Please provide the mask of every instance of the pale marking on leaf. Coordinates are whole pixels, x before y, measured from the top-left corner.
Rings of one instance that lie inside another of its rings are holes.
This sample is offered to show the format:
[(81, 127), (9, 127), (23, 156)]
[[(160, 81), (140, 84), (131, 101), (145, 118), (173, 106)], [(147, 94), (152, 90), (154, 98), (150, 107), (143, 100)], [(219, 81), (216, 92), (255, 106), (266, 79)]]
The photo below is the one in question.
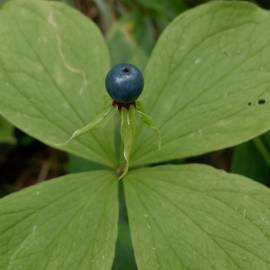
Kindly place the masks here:
[(57, 41), (57, 46), (59, 54), (67, 70), (74, 74), (80, 75), (82, 78), (82, 82), (83, 80), (81, 87), (79, 91), (79, 95), (81, 96), (86, 88), (88, 84), (87, 78), (85, 73), (84, 71), (73, 66), (69, 64), (63, 52), (62, 45), (62, 41), (57, 23), (55, 21), (53, 16), (53, 12), (51, 11), (48, 16), (48, 22), (52, 27), (56, 35)]
[(130, 118), (128, 113), (127, 117), (127, 121), (129, 127), (130, 125)]
[(270, 226), (270, 224), (269, 220), (267, 220), (266, 216), (262, 215), (261, 214), (259, 224), (264, 225)]
[(62, 107), (67, 110), (69, 109), (69, 108), (68, 104), (64, 103), (63, 102)]
[(23, 250), (25, 246), (25, 244), (28, 240), (30, 237), (34, 237), (36, 233), (37, 227), (37, 225), (34, 225), (32, 228), (32, 230), (30, 234), (26, 236), (26, 237), (21, 243), (19, 246), (14, 252), (11, 257), (10, 257), (8, 266), (6, 270), (10, 270), (12, 269), (11, 267), (13, 266), (17, 256), (21, 250)]
[(199, 58), (197, 58), (194, 63), (196, 65), (198, 65), (201, 61), (201, 59)]

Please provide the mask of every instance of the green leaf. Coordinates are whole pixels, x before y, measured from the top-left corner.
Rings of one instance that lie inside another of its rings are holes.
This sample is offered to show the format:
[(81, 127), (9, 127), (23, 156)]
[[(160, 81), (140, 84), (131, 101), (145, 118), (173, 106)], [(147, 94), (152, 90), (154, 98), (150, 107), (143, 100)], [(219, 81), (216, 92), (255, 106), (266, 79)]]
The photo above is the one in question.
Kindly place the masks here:
[(136, 111), (139, 117), (142, 121), (145, 124), (154, 131), (157, 137), (158, 144), (158, 148), (159, 150), (161, 149), (161, 145), (162, 143), (159, 129), (157, 128), (153, 122), (153, 121), (152, 117), (144, 112), (143, 105), (140, 101), (136, 101)]
[(156, 47), (146, 68), (145, 77), (145, 87), (142, 97), (144, 101), (146, 112), (152, 116), (154, 121), (161, 130), (162, 142), (162, 150), (158, 152), (152, 134), (148, 129), (139, 130), (140, 136), (131, 159), (134, 166), (193, 156), (235, 145), (247, 140), (270, 129), (270, 79), (269, 75), (270, 69), (270, 27), (270, 14), (254, 5), (249, 3), (239, 2), (214, 2), (186, 11), (181, 15), (165, 30)]
[(8, 143), (13, 144), (17, 141), (16, 140), (14, 136), (14, 127), (2, 117), (0, 115), (0, 143)]
[[(94, 119), (96, 115), (103, 110), (105, 90), (104, 83), (104, 78), (109, 67), (109, 56), (102, 36), (94, 24), (78, 12), (62, 3), (30, 0), (14, 0), (4, 5), (0, 13), (0, 33), (1, 37), (0, 50), (0, 113), (15, 125), (27, 133), (52, 146), (66, 141), (74, 131), (81, 128)], [(106, 128), (97, 130), (87, 134), (60, 148), (88, 159), (109, 166), (113, 166), (115, 162), (113, 131), (113, 120)]]
[(58, 269), (73, 270), (110, 270), (113, 262), (117, 231), (118, 212), (117, 183), (116, 176), (108, 171), (100, 171), (69, 175), (32, 187), (6, 197), (0, 200), (0, 269), (7, 270), (42, 270), (47, 269), (54, 270)]
[(127, 176), (124, 182), (131, 233), (137, 263), (139, 270), (166, 270), (170, 269), (187, 270), (266, 270), (270, 269), (270, 260), (269, 256), (270, 248), (270, 193), (269, 189), (244, 177), (223, 172), (204, 165), (184, 165), (182, 166), (162, 166), (131, 171)]
[(251, 178), (261, 182), (265, 184), (270, 184), (269, 178), (270, 176), (270, 169), (269, 160), (266, 159), (263, 154), (258, 147), (256, 142), (258, 141), (265, 145), (265, 149), (270, 156), (270, 149), (267, 145), (267, 141), (270, 141), (270, 133), (266, 134), (256, 139), (240, 145), (235, 148), (232, 161), (231, 170), (233, 173), (237, 173)]
[(0, 0), (0, 5), (2, 5), (8, 0)]
[(117, 24), (124, 32), (128, 34), (143, 51), (147, 56), (149, 55), (156, 41), (156, 34), (157, 29), (153, 26), (153, 17), (152, 17), (145, 13), (141, 9), (135, 8), (129, 13), (125, 13), (118, 19)]
[(94, 130), (101, 127), (102, 125), (106, 123), (106, 121), (110, 121), (113, 116), (115, 116), (115, 111), (117, 111), (117, 110), (113, 105), (112, 107), (111, 100), (107, 107), (91, 121), (81, 128), (74, 131), (72, 135), (64, 142), (59, 144), (55, 144), (58, 146), (61, 145), (61, 146), (69, 144), (71, 141), (78, 137), (93, 131)]
[(122, 24), (116, 21), (112, 27), (107, 37), (107, 43), (110, 51), (112, 64), (125, 63), (129, 63), (133, 64), (137, 66), (142, 70), (143, 70), (146, 64), (147, 58), (146, 54), (139, 46), (136, 42), (132, 35), (128, 31), (128, 25)]

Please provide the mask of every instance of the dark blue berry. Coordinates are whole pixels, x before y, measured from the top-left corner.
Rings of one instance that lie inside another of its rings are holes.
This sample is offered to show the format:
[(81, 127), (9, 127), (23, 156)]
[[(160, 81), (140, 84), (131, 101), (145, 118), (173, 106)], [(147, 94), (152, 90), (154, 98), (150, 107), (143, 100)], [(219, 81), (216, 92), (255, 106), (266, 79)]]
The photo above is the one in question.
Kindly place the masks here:
[(135, 101), (140, 95), (143, 89), (144, 85), (144, 79), (142, 74), (136, 66), (129, 64), (117, 64), (109, 71), (106, 77), (105, 84), (106, 82), (106, 88), (109, 94), (115, 102), (120, 103), (131, 103)]

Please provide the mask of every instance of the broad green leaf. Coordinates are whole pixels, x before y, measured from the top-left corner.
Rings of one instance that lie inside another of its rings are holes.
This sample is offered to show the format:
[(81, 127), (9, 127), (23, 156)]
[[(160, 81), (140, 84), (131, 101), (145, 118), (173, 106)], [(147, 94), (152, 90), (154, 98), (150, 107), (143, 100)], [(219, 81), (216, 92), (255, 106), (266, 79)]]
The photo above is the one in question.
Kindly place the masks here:
[[(270, 158), (270, 145), (266, 145), (268, 140), (270, 143), (270, 132), (264, 135), (253, 140), (240, 145), (235, 148), (232, 161), (231, 170), (233, 173), (237, 173), (251, 178), (261, 182), (265, 184), (270, 184), (270, 159), (264, 156), (264, 151), (265, 151), (269, 154), (267, 154)], [(258, 142), (261, 144), (264, 149), (262, 152), (259, 147)]]
[(212, 2), (183, 13), (164, 31), (156, 47), (146, 68), (145, 77), (145, 87), (142, 97), (144, 99), (146, 112), (152, 116), (154, 121), (161, 130), (163, 148), (158, 151), (151, 132), (146, 129), (139, 131), (140, 136), (131, 159), (134, 166), (193, 156), (235, 145), (247, 140), (269, 130), (270, 126), (270, 60), (270, 15), (269, 11), (265, 11), (250, 3), (240, 2)]
[(14, 127), (2, 117), (0, 115), (0, 143), (7, 143), (14, 144), (16, 141), (14, 135)]
[[(104, 109), (104, 98), (106, 94), (104, 86), (104, 78), (109, 67), (109, 58), (104, 40), (94, 24), (78, 12), (62, 3), (31, 0), (14, 0), (4, 5), (0, 12), (0, 33), (1, 37), (0, 50), (0, 113), (15, 125), (27, 133), (52, 146), (65, 142), (72, 134), (76, 130), (81, 128), (94, 119), (96, 115)], [(108, 126), (89, 133), (60, 148), (93, 161), (99, 162), (108, 166), (113, 166), (115, 162), (113, 136), (113, 120)]]
[(204, 165), (184, 165), (182, 166), (162, 166), (131, 171), (127, 176), (124, 181), (131, 235), (137, 263), (139, 270), (210, 270), (270, 270), (270, 190), (263, 186), (244, 177), (223, 172)]
[(99, 171), (69, 175), (46, 182), (13, 194), (0, 200), (0, 269), (5, 270), (54, 270), (58, 269), (73, 270), (110, 270), (113, 262), (117, 231), (118, 212), (117, 183), (115, 175), (108, 171)]

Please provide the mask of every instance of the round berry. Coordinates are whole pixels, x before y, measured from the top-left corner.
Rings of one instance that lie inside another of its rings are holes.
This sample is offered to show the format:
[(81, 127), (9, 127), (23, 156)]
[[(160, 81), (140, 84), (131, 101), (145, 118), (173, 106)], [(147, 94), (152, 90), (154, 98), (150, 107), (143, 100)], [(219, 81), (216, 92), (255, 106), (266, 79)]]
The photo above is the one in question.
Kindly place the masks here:
[(109, 71), (107, 75), (105, 80), (106, 86), (107, 91), (114, 101), (121, 103), (131, 103), (135, 101), (140, 95), (143, 89), (144, 85), (144, 79), (142, 74), (139, 69), (135, 66), (130, 64), (117, 64)]

